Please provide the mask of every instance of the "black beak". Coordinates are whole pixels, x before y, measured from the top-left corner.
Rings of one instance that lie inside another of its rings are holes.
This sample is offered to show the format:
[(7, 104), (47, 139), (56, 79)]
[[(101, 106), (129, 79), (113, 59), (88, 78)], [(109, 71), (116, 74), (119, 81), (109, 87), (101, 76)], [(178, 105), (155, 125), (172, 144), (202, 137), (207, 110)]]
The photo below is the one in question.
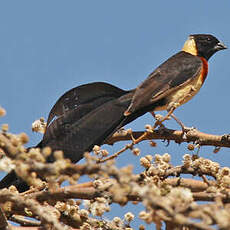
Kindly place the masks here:
[(227, 46), (223, 44), (225, 43), (220, 42), (218, 42), (215, 47), (215, 50), (219, 51), (220, 50), (227, 49)]

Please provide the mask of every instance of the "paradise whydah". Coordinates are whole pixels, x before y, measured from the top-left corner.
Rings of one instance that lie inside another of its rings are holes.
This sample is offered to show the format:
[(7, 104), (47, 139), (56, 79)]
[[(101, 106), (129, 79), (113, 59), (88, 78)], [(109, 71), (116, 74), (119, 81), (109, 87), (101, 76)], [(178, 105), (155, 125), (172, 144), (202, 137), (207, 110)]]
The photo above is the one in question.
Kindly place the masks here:
[[(61, 96), (51, 110), (48, 118), (46, 130), (42, 140), (36, 147), (42, 148), (47, 146), (51, 147), (53, 151), (58, 150), (62, 150), (65, 157), (75, 163), (83, 158), (84, 152), (91, 151), (94, 145), (102, 145), (105, 141), (108, 138), (120, 128), (146, 113), (162, 110), (167, 110), (170, 116), (176, 108), (190, 100), (200, 89), (206, 79), (208, 72), (208, 60), (215, 52), (228, 48), (213, 35), (205, 34), (195, 34), (189, 36), (181, 51), (172, 56), (152, 72), (137, 88), (127, 91), (123, 90), (108, 83), (98, 82), (82, 85), (72, 89)], [(28, 185), (24, 182), (12, 171), (0, 181), (0, 188), (8, 187), (14, 184), (20, 192), (24, 191), (28, 189)], [(50, 162), (54, 161), (53, 154), (46, 160)]]

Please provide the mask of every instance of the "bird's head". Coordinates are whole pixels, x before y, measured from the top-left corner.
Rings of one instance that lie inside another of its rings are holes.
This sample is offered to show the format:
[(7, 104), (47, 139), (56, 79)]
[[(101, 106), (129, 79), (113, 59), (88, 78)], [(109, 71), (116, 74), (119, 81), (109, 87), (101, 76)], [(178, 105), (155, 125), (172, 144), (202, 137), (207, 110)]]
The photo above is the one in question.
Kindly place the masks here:
[(220, 50), (227, 49), (227, 47), (215, 37), (213, 35), (207, 34), (192, 34), (194, 35), (190, 35), (188, 39), (185, 43), (183, 49), (183, 51), (188, 52), (194, 55), (205, 58), (207, 60), (215, 53)]

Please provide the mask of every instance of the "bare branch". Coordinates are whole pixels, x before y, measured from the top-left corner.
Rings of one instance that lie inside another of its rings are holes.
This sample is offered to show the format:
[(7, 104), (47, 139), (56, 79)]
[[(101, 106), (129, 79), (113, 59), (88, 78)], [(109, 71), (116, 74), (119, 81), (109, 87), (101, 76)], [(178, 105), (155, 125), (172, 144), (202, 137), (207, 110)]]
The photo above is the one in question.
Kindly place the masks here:
[(137, 139), (141, 137), (142, 135), (146, 133), (145, 137), (142, 139), (147, 140), (153, 140), (151, 139), (160, 140), (171, 140), (177, 142), (175, 143), (190, 142), (194, 142), (200, 145), (201, 146), (206, 146), (204, 145), (223, 147), (230, 147), (230, 135), (226, 134), (221, 135), (217, 135), (207, 134), (194, 129), (191, 130), (186, 133), (186, 139), (183, 138), (184, 134), (182, 131), (178, 130), (174, 130), (165, 128), (160, 128), (162, 129), (155, 130), (150, 133), (151, 132), (138, 131), (140, 132), (132, 132), (132, 135), (130, 133), (125, 131), (121, 131), (117, 132), (111, 137), (108, 139), (106, 143), (110, 145), (114, 144), (115, 142), (122, 141), (132, 140), (132, 136)]
[(40, 226), (41, 224), (41, 222), (40, 221), (36, 221), (27, 219), (23, 216), (17, 215), (12, 215), (10, 218), (10, 220), (20, 224), (23, 226)]

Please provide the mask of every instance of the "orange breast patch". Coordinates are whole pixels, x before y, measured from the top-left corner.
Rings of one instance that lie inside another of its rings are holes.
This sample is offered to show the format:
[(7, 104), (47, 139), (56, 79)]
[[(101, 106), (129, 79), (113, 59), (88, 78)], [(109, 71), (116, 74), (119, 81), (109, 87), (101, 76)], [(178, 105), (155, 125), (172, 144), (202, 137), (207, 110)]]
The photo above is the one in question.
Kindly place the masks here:
[(203, 66), (201, 74), (201, 76), (202, 84), (204, 82), (207, 76), (208, 72), (208, 62), (205, 58), (201, 57), (199, 58), (202, 60)]

